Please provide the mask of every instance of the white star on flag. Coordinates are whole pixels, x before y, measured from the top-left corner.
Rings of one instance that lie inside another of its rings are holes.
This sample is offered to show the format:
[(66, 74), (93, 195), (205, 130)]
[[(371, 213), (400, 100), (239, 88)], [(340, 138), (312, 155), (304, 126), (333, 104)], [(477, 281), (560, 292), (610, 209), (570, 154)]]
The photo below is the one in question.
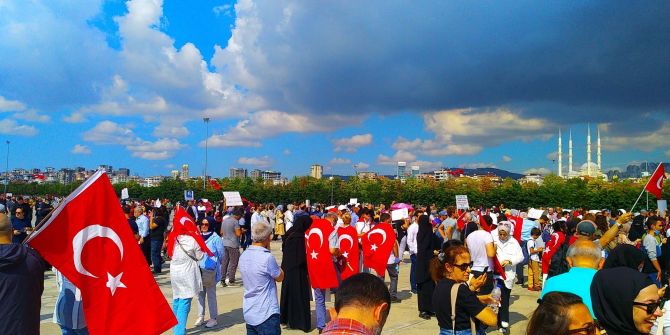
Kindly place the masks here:
[(106, 284), (106, 285), (110, 290), (112, 296), (114, 295), (117, 288), (126, 288), (125, 284), (122, 283), (121, 280), (123, 273), (120, 273), (120, 274), (116, 276), (112, 276), (112, 275), (108, 273), (108, 280)]
[(314, 251), (312, 251), (311, 254), (312, 259), (317, 259), (318, 253)]
[(348, 252), (344, 252), (342, 255), (346, 258), (348, 258)]
[(372, 251), (376, 251), (378, 247), (377, 248), (376, 244), (372, 244), (371, 249)]

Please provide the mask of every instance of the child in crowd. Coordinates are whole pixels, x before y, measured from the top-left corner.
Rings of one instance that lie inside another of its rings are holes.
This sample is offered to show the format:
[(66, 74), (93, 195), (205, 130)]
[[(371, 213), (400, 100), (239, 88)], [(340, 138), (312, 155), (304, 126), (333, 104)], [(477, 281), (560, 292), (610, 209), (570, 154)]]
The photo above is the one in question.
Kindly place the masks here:
[(531, 231), (531, 238), (527, 242), (527, 248), (529, 256), (528, 279), (528, 286), (527, 286), (530, 291), (541, 291), (541, 285), (539, 281), (540, 273), (540, 256), (544, 248), (537, 245), (537, 241), (541, 234), (540, 229), (534, 227)]

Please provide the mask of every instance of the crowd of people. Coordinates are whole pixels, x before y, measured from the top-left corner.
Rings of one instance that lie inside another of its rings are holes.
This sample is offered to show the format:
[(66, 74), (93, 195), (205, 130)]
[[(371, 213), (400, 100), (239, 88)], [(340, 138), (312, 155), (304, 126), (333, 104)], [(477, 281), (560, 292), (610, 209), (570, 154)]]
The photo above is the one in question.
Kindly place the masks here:
[[(160, 274), (168, 260), (173, 298), (173, 310), (178, 321), (174, 334), (185, 334), (192, 300), (198, 301), (196, 327), (212, 328), (218, 325), (217, 287), (243, 287), (242, 310), (248, 334), (280, 334), (283, 327), (308, 332), (315, 328), (322, 334), (380, 334), (393, 304), (404, 303), (398, 296), (399, 262), (409, 262), (409, 286), (417, 301), (417, 317), (429, 320), (435, 318), (439, 334), (482, 334), (493, 331), (510, 333), (512, 292), (515, 285), (538, 293), (539, 303), (528, 323), (527, 334), (653, 334), (670, 334), (670, 322), (662, 318), (670, 267), (669, 221), (667, 215), (644, 210), (634, 214), (619, 210), (600, 210), (549, 208), (508, 209), (503, 205), (464, 210), (404, 204), (311, 206), (305, 203), (276, 205), (245, 202), (245, 206), (227, 207), (223, 201), (214, 204), (204, 200), (172, 204), (168, 199), (122, 202), (123, 211), (149, 266), (155, 274)], [(0, 201), (0, 229), (0, 309), (6, 301), (7, 285), (14, 285), (19, 275), (37, 276), (42, 262), (32, 249), (19, 244), (33, 228), (32, 214), (43, 219), (57, 203), (46, 198), (27, 201), (19, 197)], [(337, 278), (336, 284), (328, 288), (315, 287), (309, 269), (308, 232), (321, 223), (330, 226), (333, 231), (320, 238), (327, 246)], [(74, 294), (76, 288), (54, 269), (61, 292), (54, 315), (64, 334), (87, 334), (85, 320)], [(371, 266), (363, 249), (367, 234), (385, 227), (395, 235), (393, 246), (387, 251), (385, 268)], [(198, 227), (199, 235), (182, 234), (170, 240), (173, 212), (180, 207)], [(39, 332), (39, 322), (22, 317), (0, 326), (0, 333), (13, 333), (17, 329), (31, 329), (27, 333)], [(355, 264), (340, 245), (343, 231), (355, 230), (359, 255)], [(270, 251), (274, 240), (281, 240), (281, 258), (278, 262)], [(328, 312), (325, 301), (329, 291), (335, 295), (335, 307)], [(313, 298), (316, 318), (313, 323), (310, 302)], [(405, 216), (392, 215), (399, 208), (406, 209)], [(36, 309), (27, 302), (25, 309)]]

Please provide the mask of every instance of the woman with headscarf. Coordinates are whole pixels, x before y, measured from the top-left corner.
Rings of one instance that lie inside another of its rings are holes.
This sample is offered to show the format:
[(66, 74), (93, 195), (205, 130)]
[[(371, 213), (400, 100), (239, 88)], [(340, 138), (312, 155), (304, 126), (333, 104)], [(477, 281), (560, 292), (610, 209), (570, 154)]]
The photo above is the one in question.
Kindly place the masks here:
[(649, 334), (656, 319), (662, 315), (660, 302), (659, 290), (650, 278), (643, 273), (626, 267), (599, 270), (594, 277), (590, 289), (594, 313), (599, 323), (609, 335), (628, 335)]
[(516, 265), (524, 261), (524, 256), (521, 248), (517, 240), (511, 237), (511, 225), (507, 222), (502, 221), (498, 227), (498, 239), (494, 241), (496, 248), (496, 256), (505, 273), (505, 279), (500, 275), (495, 275), (497, 285), (501, 290), (501, 297), (500, 306), (498, 314), (498, 323), (499, 331), (504, 334), (508, 332), (509, 322), (509, 311), (511, 291), (516, 278)]
[(431, 277), (430, 270), (430, 264), (434, 254), (433, 228), (428, 215), (424, 214), (419, 216), (418, 220), (417, 247), (417, 253), (415, 273), (415, 279), (417, 284), (419, 317), (426, 319), (430, 319), (434, 314), (432, 306), (432, 297), (435, 286), (435, 284)]
[(178, 323), (174, 328), (174, 334), (178, 335), (182, 335), (186, 334), (186, 323), (191, 306), (192, 298), (197, 297), (202, 289), (202, 279), (200, 269), (198, 262), (203, 259), (205, 254), (203, 250), (200, 245), (204, 241), (198, 241), (190, 234), (179, 232), (178, 228), (173, 228), (173, 232), (169, 238), (172, 244), (168, 246), (168, 251), (171, 257), (170, 270), (171, 283), (173, 295), (173, 310), (176, 316)]
[(310, 285), (308, 275), (305, 244), (305, 233), (311, 225), (312, 221), (311, 217), (305, 215), (297, 217), (293, 224), (284, 237), (282, 247), (283, 254), (281, 267), (285, 274), (285, 278), (282, 283), (280, 303), (280, 324), (286, 324), (288, 328), (302, 330), (307, 333), (311, 327), (310, 300)]
[(637, 270), (641, 269), (646, 256), (642, 251), (631, 245), (625, 244), (621, 244), (616, 247), (610, 252), (608, 257), (605, 261), (603, 268), (605, 269), (619, 267), (627, 267), (632, 269)]

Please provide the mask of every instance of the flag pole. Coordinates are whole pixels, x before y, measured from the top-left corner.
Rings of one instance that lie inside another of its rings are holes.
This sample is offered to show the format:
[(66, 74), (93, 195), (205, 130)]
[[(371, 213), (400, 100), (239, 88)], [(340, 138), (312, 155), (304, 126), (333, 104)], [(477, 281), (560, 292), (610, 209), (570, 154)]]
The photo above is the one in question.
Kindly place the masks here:
[(645, 190), (644, 188), (638, 197), (630, 211), (631, 212), (633, 212), (633, 210), (639, 201), (642, 195), (645, 191)]
[[(643, 189), (635, 202), (632, 208), (631, 209), (631, 213), (639, 201), (642, 195), (645, 191), (648, 184), (651, 180), (651, 178), (656, 172), (663, 164), (662, 162), (661, 162), (650, 176), (650, 178), (645, 185)], [(647, 206), (648, 208), (648, 205)]]

